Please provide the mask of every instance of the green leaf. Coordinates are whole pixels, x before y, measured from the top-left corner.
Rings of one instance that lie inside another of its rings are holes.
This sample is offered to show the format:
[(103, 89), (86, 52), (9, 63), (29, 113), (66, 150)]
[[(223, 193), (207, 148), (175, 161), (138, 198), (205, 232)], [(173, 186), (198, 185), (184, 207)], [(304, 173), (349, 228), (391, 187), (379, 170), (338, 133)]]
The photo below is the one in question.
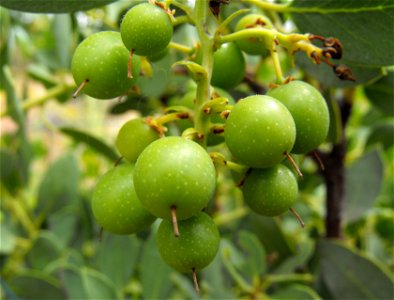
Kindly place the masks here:
[(76, 206), (70, 205), (48, 216), (48, 226), (51, 231), (58, 237), (58, 242), (61, 248), (65, 247), (69, 244), (73, 237), (76, 233), (76, 228), (79, 217), (79, 212)]
[(336, 99), (332, 99), (332, 97), (331, 97), (327, 99), (327, 103), (329, 110), (330, 122), (329, 127), (329, 131), (327, 136), (327, 140), (335, 144), (339, 143), (342, 138), (342, 122), (340, 110), (338, 103)]
[(334, 299), (392, 299), (393, 295), (393, 282), (388, 274), (371, 260), (358, 254), (347, 248), (335, 242), (323, 240), (318, 243), (317, 249), (321, 274), (326, 285)]
[(172, 281), (177, 287), (180, 290), (187, 296), (186, 299), (191, 299), (196, 300), (200, 299), (200, 298), (194, 287), (193, 283), (184, 276), (179, 273), (175, 272), (171, 273), (170, 277)]
[(42, 300), (65, 299), (66, 296), (63, 291), (60, 287), (60, 282), (56, 279), (42, 272), (38, 271), (30, 271), (23, 274), (17, 276), (10, 279), (8, 283), (10, 287), (15, 294), (22, 299), (30, 300), (42, 299)]
[(70, 15), (66, 14), (60, 14), (54, 16), (53, 23), (53, 33), (55, 41), (55, 46), (58, 62), (59, 60), (59, 66), (63, 68), (69, 68), (71, 59), (72, 30), (72, 20)]
[[(53, 233), (49, 231), (43, 230), (34, 242), (32, 247), (29, 253), (28, 252), (27, 260), (32, 268), (42, 270), (50, 263), (55, 260), (59, 257), (61, 252), (61, 248), (57, 237)], [(42, 254), (45, 253), (45, 255)]]
[(365, 92), (368, 98), (373, 105), (377, 108), (385, 115), (394, 116), (394, 103), (393, 105), (394, 93), (393, 85), (394, 79), (394, 72), (388, 72), (388, 74), (372, 84), (365, 87)]
[(0, 225), (0, 253), (1, 255), (8, 254), (12, 253), (17, 243), (17, 237), (14, 233), (12, 227), (8, 222), (6, 223), (2, 222)]
[(271, 256), (272, 260), (272, 265), (278, 265), (287, 258), (293, 255), (294, 251), (289, 243), (282, 230), (281, 226), (276, 218), (265, 217), (258, 215), (254, 213), (250, 213), (250, 217), (252, 228), (252, 230), (262, 243), (266, 251), (268, 256)]
[(117, 161), (119, 157), (113, 149), (102, 141), (88, 133), (81, 130), (69, 127), (63, 127), (59, 129), (63, 133), (71, 137), (75, 142), (80, 143), (84, 143), (88, 146), (95, 150), (99, 153), (105, 156), (109, 159), (113, 161)]
[(283, 261), (275, 270), (274, 273), (277, 274), (286, 274), (290, 273), (295, 272), (297, 268), (301, 268), (306, 266), (308, 261), (314, 253), (315, 247), (314, 243), (310, 240), (307, 240), (307, 242), (302, 242), (298, 248), (298, 251), (292, 256)]
[(382, 160), (377, 149), (366, 154), (347, 168), (346, 173), (345, 200), (345, 206), (344, 217), (347, 222), (351, 222), (355, 221), (364, 215), (372, 206), (380, 191), (382, 182), (384, 169)]
[(371, 132), (367, 141), (367, 146), (373, 146), (377, 144), (382, 144), (384, 149), (387, 149), (393, 146), (394, 142), (394, 123), (393, 119), (388, 119), (390, 120), (380, 122), (372, 126), (371, 131)]
[(205, 268), (201, 271), (202, 279), (200, 281), (201, 285), (206, 286), (207, 294), (207, 299), (234, 299), (236, 298), (228, 284), (226, 285), (228, 281), (223, 271), (222, 271), (224, 267), (222, 261), (221, 255), (216, 255), (215, 259)]
[(106, 275), (95, 270), (89, 268), (85, 266), (79, 267), (71, 266), (67, 266), (63, 271), (63, 280), (69, 299), (118, 299), (122, 298), (118, 294), (115, 285), (111, 281)]
[(142, 251), (143, 251), (140, 266), (140, 278), (143, 291), (142, 293), (144, 299), (161, 299), (165, 298), (168, 294), (173, 285), (170, 279), (170, 273), (174, 271), (163, 261), (160, 255), (156, 246), (154, 233), (152, 233), (147, 241), (146, 241)]
[(16, 10), (28, 12), (39, 13), (66, 13), (78, 11), (87, 10), (97, 7), (103, 6), (118, 0), (87, 0), (83, 1), (79, 0), (1, 0), (1, 6), (11, 9)]
[(259, 278), (266, 270), (266, 256), (265, 251), (261, 243), (257, 237), (253, 234), (247, 231), (243, 230), (238, 233), (237, 244), (239, 249), (240, 248), (245, 258), (244, 262), (240, 268), (243, 272), (244, 275), (253, 278)]
[(50, 166), (39, 187), (38, 196), (38, 202), (36, 212), (45, 214), (56, 211), (65, 206), (76, 202), (78, 195), (79, 173), (78, 165), (73, 155), (67, 154), (56, 161)]
[(1, 158), (0, 161), (0, 174), (1, 182), (4, 186), (11, 194), (15, 194), (18, 189), (23, 185), (23, 177), (21, 165), (21, 161), (18, 159), (18, 155), (14, 153), (9, 149), (1, 148), (0, 153)]
[(98, 247), (98, 251), (96, 259), (98, 268), (114, 282), (118, 289), (122, 289), (130, 279), (134, 271), (138, 261), (138, 256), (140, 248), (140, 241), (134, 236), (125, 236), (115, 235), (105, 232), (104, 231), (103, 238)]
[(13, 78), (10, 67), (6, 64), (3, 68), (4, 79), (5, 89), (7, 97), (7, 110), (9, 114), (18, 125), (23, 128), (25, 123), (25, 119), (23, 111), (21, 104), (21, 101), (16, 94), (15, 89)]
[(271, 299), (280, 300), (288, 300), (290, 299), (295, 300), (299, 299), (300, 300), (312, 300), (321, 299), (321, 297), (311, 288), (307, 286), (298, 284), (294, 284), (290, 285), (280, 289), (274, 293), (269, 295)]
[(367, 83), (377, 79), (383, 75), (383, 69), (379, 67), (368, 67), (358, 66), (354, 64), (350, 63), (346, 63), (347, 66), (351, 68), (356, 81), (348, 81), (340, 80), (335, 74), (332, 68), (323, 63), (319, 64), (314, 64), (311, 59), (307, 57), (305, 53), (298, 52), (295, 56), (297, 66), (299, 67), (318, 80), (323, 86), (330, 87), (351, 87)]
[(393, 24), (394, 12), (394, 3), (390, 0), (365, 0), (361, 1), (355, 0), (340, 1), (334, 0), (316, 0), (314, 1), (296, 0), (291, 3), (290, 11), (292, 18), (301, 32), (316, 34), (326, 37), (335, 37), (339, 39), (343, 46), (343, 63), (363, 67), (377, 67), (394, 65), (394, 28)]

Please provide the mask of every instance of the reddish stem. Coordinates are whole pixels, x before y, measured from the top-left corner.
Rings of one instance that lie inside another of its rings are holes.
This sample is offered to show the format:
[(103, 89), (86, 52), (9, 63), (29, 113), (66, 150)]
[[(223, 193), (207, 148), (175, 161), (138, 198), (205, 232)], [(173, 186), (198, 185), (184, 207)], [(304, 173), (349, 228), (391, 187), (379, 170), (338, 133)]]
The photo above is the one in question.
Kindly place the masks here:
[(195, 269), (196, 268), (192, 268), (193, 276), (193, 280), (195, 289), (198, 294), (200, 291), (198, 282), (197, 275)]
[(173, 226), (173, 229), (175, 237), (179, 237), (179, 230), (177, 220), (176, 212), (176, 208), (177, 207), (173, 206), (171, 208), (171, 214)]
[(303, 178), (303, 175), (296, 163), (292, 157), (289, 153), (285, 152), (285, 154), (287, 158), (290, 162), (296, 171), (298, 175), (302, 178)]
[(75, 99), (80, 93), (89, 81), (89, 79), (85, 79), (80, 85), (74, 93), (73, 93), (72, 97)]
[(298, 220), (299, 221), (302, 228), (306, 227), (305, 226), (305, 223), (304, 222), (297, 212), (292, 208), (289, 208), (289, 209)]

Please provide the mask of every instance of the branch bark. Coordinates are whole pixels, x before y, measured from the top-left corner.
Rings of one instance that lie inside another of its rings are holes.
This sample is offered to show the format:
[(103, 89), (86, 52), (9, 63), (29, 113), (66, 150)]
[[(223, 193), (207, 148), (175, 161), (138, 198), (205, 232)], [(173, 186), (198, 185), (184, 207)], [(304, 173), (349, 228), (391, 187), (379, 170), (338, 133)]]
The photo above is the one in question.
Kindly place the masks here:
[(326, 185), (326, 217), (325, 221), (326, 237), (329, 238), (341, 238), (342, 234), (342, 214), (345, 191), (346, 177), (345, 160), (347, 148), (345, 133), (347, 123), (351, 114), (354, 95), (354, 89), (345, 90), (343, 97), (339, 101), (341, 115), (342, 127), (341, 141), (337, 144), (335, 144), (330, 152), (326, 153), (319, 152), (318, 154), (323, 162), (325, 168), (321, 171)]

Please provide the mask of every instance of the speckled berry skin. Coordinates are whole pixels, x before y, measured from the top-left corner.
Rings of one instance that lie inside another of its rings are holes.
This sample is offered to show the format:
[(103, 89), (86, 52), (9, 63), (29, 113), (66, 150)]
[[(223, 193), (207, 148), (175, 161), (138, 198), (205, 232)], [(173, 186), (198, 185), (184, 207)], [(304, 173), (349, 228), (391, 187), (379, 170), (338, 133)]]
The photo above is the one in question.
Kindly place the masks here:
[(129, 121), (124, 124), (120, 129), (117, 136), (116, 142), (116, 146), (121, 155), (130, 162), (135, 162), (142, 151), (151, 143), (156, 140), (160, 138), (160, 134), (151, 127), (141, 118), (137, 118)]
[(243, 54), (239, 48), (235, 43), (226, 43), (221, 46), (214, 54), (214, 61), (211, 82), (212, 85), (225, 89), (231, 89), (235, 87), (243, 80), (245, 73), (246, 66), (245, 61)]
[(164, 10), (155, 5), (148, 3), (143, 3), (133, 7), (127, 12), (122, 21), (120, 29), (121, 34), (124, 45), (131, 51), (138, 55), (145, 56), (150, 56), (160, 52), (166, 48), (172, 38), (173, 32), (173, 27), (170, 18)]
[(117, 166), (103, 175), (99, 180), (94, 190), (91, 203), (94, 217), (98, 223), (102, 226), (104, 230), (117, 234), (131, 234), (140, 231), (149, 227), (156, 218), (145, 209), (140, 202), (134, 189), (133, 182), (133, 176), (134, 166), (128, 163)]
[(156, 242), (160, 253), (164, 261), (173, 268), (181, 272), (189, 272), (201, 270), (209, 264), (215, 257), (219, 248), (220, 238), (219, 232), (213, 220), (206, 214), (201, 212), (196, 216), (178, 223), (180, 236), (175, 238), (173, 231), (172, 223), (164, 219), (159, 227), (156, 237)]
[(296, 136), (295, 123), (288, 109), (279, 101), (271, 97), (263, 95), (253, 95), (245, 98), (236, 103), (227, 119), (224, 134), (226, 143), (231, 153), (243, 164), (256, 168), (266, 168), (274, 166), (283, 160), (286, 152), (290, 152), (294, 144)]
[(134, 177), (134, 183), (137, 194), (143, 205), (147, 209), (154, 215), (158, 217), (171, 220), (171, 207), (175, 206), (178, 220), (186, 219), (197, 214), (202, 210), (213, 195), (216, 184), (216, 171), (212, 161), (206, 150), (193, 141), (178, 137), (166, 137), (155, 141), (148, 146), (140, 155), (136, 163)]
[(318, 90), (306, 82), (298, 81), (291, 81), (290, 83), (282, 85), (269, 91), (268, 94), (282, 102), (290, 111), (295, 121), (296, 127), (296, 140), (292, 152), (298, 154), (310, 152), (316, 148), (325, 141), (329, 128), (329, 111), (325, 100)]
[[(240, 19), (236, 26), (235, 30), (238, 31), (245, 29), (252, 28), (266, 28), (268, 29), (273, 28), (272, 24), (268, 18), (262, 15), (258, 14), (249, 14)], [(246, 53), (252, 55), (266, 55), (268, 51), (267, 52), (267, 47), (266, 42), (264, 38), (248, 38), (244, 39), (241, 39), (236, 42), (240, 49)]]
[(133, 75), (133, 79), (128, 78), (127, 74), (128, 70), (128, 63), (129, 53), (123, 44), (119, 33), (111, 31), (103, 31), (89, 36), (79, 44), (74, 53), (71, 65), (71, 71), (75, 81), (78, 86), (87, 79), (89, 81), (83, 89), (83, 93), (98, 99), (111, 99), (123, 95), (128, 91), (139, 77), (140, 61), (139, 57), (135, 56), (133, 60), (133, 66), (132, 71)]
[(297, 181), (293, 173), (286, 167), (280, 164), (279, 164), (271, 168), (265, 169), (253, 169), (251, 172), (246, 178), (242, 189), (244, 200), (253, 211), (264, 216), (276, 216), (281, 214), (288, 210), (294, 203), (298, 195), (298, 188)]

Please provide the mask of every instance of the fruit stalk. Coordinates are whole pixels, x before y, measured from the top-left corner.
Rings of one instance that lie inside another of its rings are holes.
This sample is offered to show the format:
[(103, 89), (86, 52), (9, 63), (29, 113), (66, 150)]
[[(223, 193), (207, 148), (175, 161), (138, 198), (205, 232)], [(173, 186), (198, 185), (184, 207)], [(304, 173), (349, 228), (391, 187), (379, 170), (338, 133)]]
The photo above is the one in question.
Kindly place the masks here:
[(211, 79), (213, 66), (213, 39), (209, 37), (206, 31), (206, 16), (208, 9), (209, 1), (196, 1), (195, 14), (196, 26), (201, 45), (202, 57), (202, 66), (206, 71), (206, 79), (205, 76), (197, 83), (196, 102), (196, 114), (195, 129), (203, 134), (203, 138), (201, 143), (205, 148), (206, 144), (206, 137), (209, 131), (209, 117), (203, 110), (203, 104), (210, 99), (211, 93), (210, 86), (209, 84)]

